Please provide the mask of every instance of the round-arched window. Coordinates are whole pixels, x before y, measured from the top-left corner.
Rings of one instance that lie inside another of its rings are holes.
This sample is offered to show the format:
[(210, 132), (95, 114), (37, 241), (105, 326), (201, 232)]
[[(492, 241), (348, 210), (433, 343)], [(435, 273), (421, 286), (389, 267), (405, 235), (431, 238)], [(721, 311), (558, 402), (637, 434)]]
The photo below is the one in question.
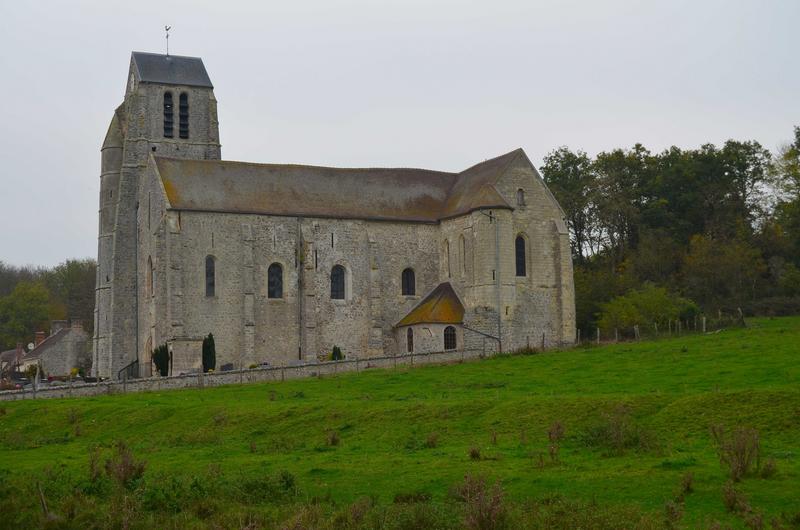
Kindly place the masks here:
[(273, 299), (279, 299), (283, 297), (283, 281), (282, 266), (278, 263), (272, 263), (268, 269), (268, 298)]
[(517, 235), (515, 242), (515, 253), (516, 277), (522, 277), (526, 276), (526, 245), (525, 238), (521, 235)]
[(415, 295), (415, 275), (414, 270), (410, 268), (405, 268), (402, 273), (402, 295)]
[(331, 285), (331, 299), (338, 299), (342, 300), (345, 299), (345, 268), (340, 265), (335, 265), (331, 271), (331, 277), (330, 281)]
[(457, 346), (456, 335), (456, 329), (452, 326), (447, 326), (444, 331), (444, 350), (455, 350)]

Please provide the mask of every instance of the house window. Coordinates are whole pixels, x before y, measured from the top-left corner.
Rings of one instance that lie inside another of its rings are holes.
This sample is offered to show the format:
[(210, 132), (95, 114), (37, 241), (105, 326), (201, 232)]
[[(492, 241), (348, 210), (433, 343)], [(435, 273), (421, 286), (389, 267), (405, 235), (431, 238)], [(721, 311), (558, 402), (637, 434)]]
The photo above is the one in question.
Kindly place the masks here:
[(521, 207), (526, 205), (525, 204), (525, 193), (523, 189), (518, 189), (516, 193), (516, 198), (517, 206)]
[(179, 135), (181, 139), (189, 139), (189, 112), (188, 93), (181, 93), (179, 97)]
[(173, 138), (173, 126), (174, 122), (173, 119), (174, 109), (172, 93), (170, 92), (165, 92), (163, 98), (164, 129), (163, 134), (165, 138)]
[(268, 298), (273, 299), (279, 299), (283, 297), (283, 285), (282, 266), (277, 263), (272, 263), (268, 269)]
[(406, 268), (402, 273), (402, 294), (407, 296), (411, 295), (415, 295), (415, 274), (412, 268)]
[(331, 299), (345, 300), (345, 270), (343, 266), (339, 265), (335, 265), (332, 269), (331, 274)]
[(206, 297), (215, 297), (215, 258), (210, 255), (206, 257), (205, 266), (205, 291)]
[(413, 353), (414, 343), (414, 335), (413, 330), (412, 328), (408, 328), (407, 333), (407, 352), (409, 353)]
[(526, 256), (525, 241), (524, 236), (518, 235), (515, 241), (515, 252), (516, 272), (516, 276), (522, 277), (526, 276)]
[(447, 326), (444, 331), (444, 350), (455, 350), (457, 346), (456, 337), (456, 329), (452, 326)]

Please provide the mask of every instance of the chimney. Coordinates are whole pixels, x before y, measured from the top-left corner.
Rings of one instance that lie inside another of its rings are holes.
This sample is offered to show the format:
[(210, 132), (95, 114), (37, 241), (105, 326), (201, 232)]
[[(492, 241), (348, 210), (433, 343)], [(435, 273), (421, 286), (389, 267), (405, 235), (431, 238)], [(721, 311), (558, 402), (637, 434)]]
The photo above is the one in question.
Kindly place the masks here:
[(38, 347), (45, 339), (47, 334), (43, 331), (37, 331), (35, 333), (34, 348)]
[(82, 324), (82, 320), (77, 319), (73, 319), (71, 322), (71, 327), (74, 329), (78, 329), (82, 330), (83, 328)]
[(51, 324), (51, 335), (53, 335), (57, 333), (61, 330), (67, 327), (68, 323), (66, 320), (54, 320)]
[(15, 361), (14, 363), (15, 365), (19, 363), (22, 359), (24, 355), (23, 343), (19, 342), (16, 345)]

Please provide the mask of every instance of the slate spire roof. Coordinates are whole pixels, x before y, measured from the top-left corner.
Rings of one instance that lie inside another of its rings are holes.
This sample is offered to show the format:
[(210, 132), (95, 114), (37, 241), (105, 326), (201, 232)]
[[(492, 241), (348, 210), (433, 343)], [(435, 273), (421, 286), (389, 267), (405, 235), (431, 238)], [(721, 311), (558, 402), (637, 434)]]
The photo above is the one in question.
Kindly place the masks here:
[(212, 84), (201, 58), (172, 55), (167, 55), (143, 52), (132, 52), (132, 58), (140, 82), (148, 83), (191, 86), (213, 88)]

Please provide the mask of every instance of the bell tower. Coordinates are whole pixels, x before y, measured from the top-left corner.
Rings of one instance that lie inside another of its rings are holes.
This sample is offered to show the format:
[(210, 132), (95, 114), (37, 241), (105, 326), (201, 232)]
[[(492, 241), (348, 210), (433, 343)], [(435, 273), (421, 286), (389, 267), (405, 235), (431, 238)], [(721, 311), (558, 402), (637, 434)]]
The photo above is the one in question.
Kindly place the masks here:
[(210, 79), (201, 58), (132, 52), (124, 100), (114, 113), (101, 150), (101, 185), (99, 203), (99, 226), (93, 347), (93, 373), (99, 377), (116, 379), (125, 367), (135, 374), (138, 351), (137, 282), (137, 211), (139, 207), (139, 187), (150, 155), (202, 160), (221, 159), (216, 101)]

